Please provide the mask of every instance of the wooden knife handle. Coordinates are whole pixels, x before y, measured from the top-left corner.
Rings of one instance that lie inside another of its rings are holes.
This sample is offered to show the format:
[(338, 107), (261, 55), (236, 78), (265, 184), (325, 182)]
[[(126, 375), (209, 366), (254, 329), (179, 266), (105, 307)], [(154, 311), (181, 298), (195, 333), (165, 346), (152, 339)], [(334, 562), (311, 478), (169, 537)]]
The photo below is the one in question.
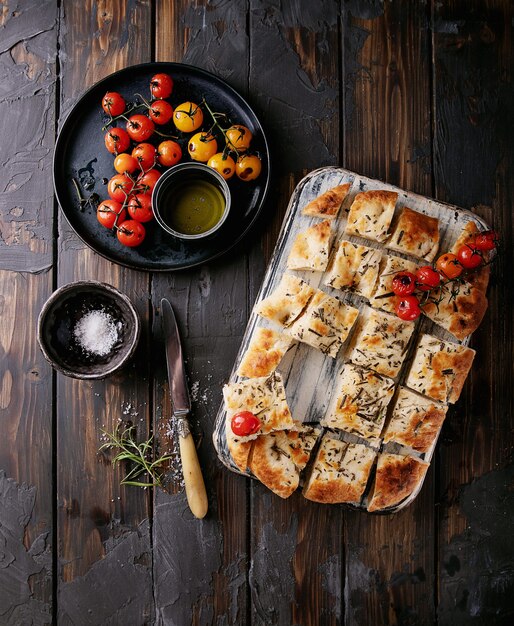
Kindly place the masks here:
[(186, 436), (179, 435), (179, 440), (181, 459), (187, 500), (190, 508), (194, 516), (200, 519), (206, 515), (208, 508), (208, 501), (204, 482), (194, 441), (192, 436), (189, 432)]

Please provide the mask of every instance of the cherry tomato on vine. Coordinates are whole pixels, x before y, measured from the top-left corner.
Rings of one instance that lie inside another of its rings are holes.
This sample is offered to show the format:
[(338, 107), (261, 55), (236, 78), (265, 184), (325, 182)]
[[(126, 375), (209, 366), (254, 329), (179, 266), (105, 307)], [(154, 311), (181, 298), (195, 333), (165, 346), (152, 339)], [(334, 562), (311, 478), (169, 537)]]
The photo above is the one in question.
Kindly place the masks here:
[(129, 215), (132, 219), (143, 223), (151, 221), (154, 217), (151, 202), (151, 196), (148, 194), (134, 194), (129, 197), (127, 208)]
[(122, 174), (126, 172), (131, 173), (138, 169), (138, 161), (132, 156), (127, 153), (122, 153), (117, 156), (114, 160), (114, 168), (118, 173)]
[(100, 224), (107, 228), (112, 229), (118, 219), (119, 222), (125, 221), (126, 213), (121, 203), (114, 200), (105, 200), (100, 203), (97, 209), (97, 219)]
[(473, 269), (483, 264), (483, 259), (482, 252), (476, 248), (475, 244), (470, 243), (462, 245), (457, 252), (457, 257), (462, 266), (466, 269)]
[(134, 181), (129, 177), (124, 174), (116, 174), (108, 181), (107, 190), (110, 197), (117, 202), (124, 203), (134, 186)]
[(164, 98), (168, 98), (171, 94), (173, 90), (173, 79), (168, 74), (164, 73), (158, 73), (151, 78), (150, 85), (150, 90), (153, 98), (160, 99)]
[(206, 132), (199, 132), (191, 137), (188, 143), (188, 150), (189, 154), (193, 160), (201, 162), (207, 162), (217, 151), (217, 142), (214, 136)]
[(223, 178), (227, 180), (231, 178), (234, 174), (236, 165), (234, 161), (230, 155), (226, 155), (220, 152), (215, 154), (208, 160), (207, 164), (218, 172)]
[(437, 287), (440, 283), (441, 278), (439, 273), (434, 270), (431, 266), (423, 266), (418, 268), (416, 272), (416, 286), (422, 291), (429, 291)]
[(137, 179), (137, 187), (139, 192), (150, 194), (157, 181), (161, 174), (157, 169), (151, 169)]
[(117, 238), (122, 244), (128, 247), (135, 247), (141, 244), (145, 238), (146, 232), (145, 227), (140, 222), (133, 220), (126, 220), (119, 225), (117, 231)]
[(392, 290), (395, 295), (402, 296), (409, 295), (413, 293), (415, 289), (416, 285), (416, 277), (413, 273), (406, 271), (402, 272), (398, 272), (394, 277), (392, 281)]
[(420, 316), (421, 312), (418, 299), (412, 295), (408, 295), (401, 298), (396, 307), (396, 315), (401, 319), (405, 321), (413, 321)]
[(203, 124), (203, 113), (200, 107), (196, 103), (187, 101), (181, 104), (176, 107), (173, 116), (173, 122), (178, 130), (186, 133), (195, 131)]
[(226, 132), (227, 147), (231, 150), (235, 150), (237, 152), (245, 152), (249, 147), (253, 136), (250, 130), (245, 125), (232, 125)]
[(463, 268), (458, 259), (456, 255), (451, 253), (446, 253), (437, 259), (436, 264), (436, 269), (444, 276), (449, 279), (453, 279), (458, 277), (463, 272)]
[(149, 110), (149, 115), (155, 124), (160, 125), (164, 125), (168, 123), (171, 119), (174, 111), (172, 106), (168, 102), (164, 100), (157, 100), (151, 103)]
[(157, 156), (155, 147), (151, 144), (147, 143), (141, 143), (136, 145), (132, 151), (132, 155), (137, 161), (142, 171), (145, 172), (151, 169), (155, 165)]
[(236, 173), (239, 178), (244, 181), (251, 181), (256, 179), (260, 174), (262, 165), (259, 157), (255, 155), (244, 155), (239, 158), (236, 163)]
[(484, 251), (488, 251), (492, 250), (496, 248), (499, 241), (499, 236), (497, 232), (492, 230), (481, 233), (476, 235), (473, 243), (478, 250)]
[(136, 114), (129, 118), (126, 125), (127, 131), (131, 139), (138, 142), (143, 142), (150, 138), (154, 132), (155, 128), (154, 123), (149, 117), (141, 114)]
[(107, 131), (104, 138), (106, 148), (110, 153), (114, 154), (123, 153), (129, 148), (130, 144), (130, 137), (128, 133), (122, 128), (115, 127)]
[(239, 436), (248, 436), (257, 433), (261, 427), (261, 422), (259, 418), (249, 411), (241, 411), (233, 416), (231, 420), (231, 428), (234, 433)]
[(115, 117), (122, 114), (125, 111), (126, 105), (124, 98), (117, 92), (107, 92), (102, 100), (102, 107), (107, 114), (111, 115), (111, 117)]
[(167, 167), (170, 167), (176, 164), (181, 160), (182, 156), (182, 150), (179, 144), (172, 140), (167, 140), (160, 143), (157, 150), (157, 159), (160, 164)]

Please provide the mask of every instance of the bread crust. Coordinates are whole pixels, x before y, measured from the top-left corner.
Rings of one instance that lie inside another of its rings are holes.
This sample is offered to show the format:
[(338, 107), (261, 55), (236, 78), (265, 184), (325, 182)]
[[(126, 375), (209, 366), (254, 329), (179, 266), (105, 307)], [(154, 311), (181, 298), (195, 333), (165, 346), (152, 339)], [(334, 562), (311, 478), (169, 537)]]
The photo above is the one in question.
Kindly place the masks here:
[(345, 184), (337, 186), (328, 190), (307, 204), (302, 211), (302, 215), (317, 217), (324, 217), (334, 219), (338, 214), (341, 206), (349, 191), (351, 184), (346, 182)]
[(414, 210), (407, 207), (403, 207), (397, 220), (390, 238), (386, 245), (388, 248), (409, 254), (418, 258), (422, 258), (428, 261), (432, 261), (436, 256), (439, 246), (439, 220)]
[(315, 289), (299, 278), (293, 275), (285, 273), (279, 284), (272, 294), (258, 303), (256, 305), (254, 310), (256, 314), (276, 322), (286, 327), (292, 324), (301, 313), (315, 293)]
[(291, 337), (277, 331), (260, 327), (254, 333), (251, 341), (240, 363), (237, 373), (238, 376), (251, 378), (264, 377), (270, 375), (274, 371), (291, 345), (292, 341)]
[(330, 245), (332, 237), (331, 220), (326, 220), (310, 227), (305, 230), (298, 233), (293, 244), (288, 257), (287, 264), (288, 269), (298, 270), (325, 271), (329, 260)]
[(398, 193), (385, 190), (372, 190), (357, 194), (350, 208), (345, 232), (350, 234), (377, 241), (382, 242), (386, 240), (388, 236), (388, 230), (393, 217), (395, 205), (398, 197)]

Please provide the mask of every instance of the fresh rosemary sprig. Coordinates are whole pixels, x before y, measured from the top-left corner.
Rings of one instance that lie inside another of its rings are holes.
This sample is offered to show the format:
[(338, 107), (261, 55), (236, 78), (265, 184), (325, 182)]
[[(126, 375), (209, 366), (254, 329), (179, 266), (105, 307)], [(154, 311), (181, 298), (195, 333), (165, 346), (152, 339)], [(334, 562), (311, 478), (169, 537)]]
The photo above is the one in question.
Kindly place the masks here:
[[(119, 484), (143, 487), (162, 487), (161, 476), (162, 466), (173, 457), (169, 455), (163, 455), (153, 461), (153, 435), (148, 439), (139, 443), (135, 439), (136, 426), (128, 425), (123, 430), (119, 427), (111, 433), (102, 429), (103, 434), (109, 439), (98, 450), (113, 449), (118, 450), (112, 461), (113, 466), (122, 461), (127, 461), (134, 465)], [(141, 480), (146, 474), (151, 482), (145, 482)]]

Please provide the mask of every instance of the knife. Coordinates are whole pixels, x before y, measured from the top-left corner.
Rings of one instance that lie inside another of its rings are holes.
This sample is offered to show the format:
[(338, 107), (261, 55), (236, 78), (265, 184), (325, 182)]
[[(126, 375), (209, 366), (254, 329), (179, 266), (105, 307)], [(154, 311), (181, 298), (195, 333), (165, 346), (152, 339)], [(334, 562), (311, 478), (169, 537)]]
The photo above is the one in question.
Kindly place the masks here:
[(183, 356), (179, 333), (174, 313), (170, 303), (167, 299), (163, 298), (161, 302), (162, 320), (162, 327), (165, 340), (167, 365), (173, 411), (173, 416), (177, 421), (177, 429), (179, 436), (179, 446), (187, 500), (193, 515), (200, 519), (206, 515), (208, 507), (208, 502), (203, 478), (194, 441), (189, 428), (188, 418), (191, 408), (190, 398), (187, 386)]

